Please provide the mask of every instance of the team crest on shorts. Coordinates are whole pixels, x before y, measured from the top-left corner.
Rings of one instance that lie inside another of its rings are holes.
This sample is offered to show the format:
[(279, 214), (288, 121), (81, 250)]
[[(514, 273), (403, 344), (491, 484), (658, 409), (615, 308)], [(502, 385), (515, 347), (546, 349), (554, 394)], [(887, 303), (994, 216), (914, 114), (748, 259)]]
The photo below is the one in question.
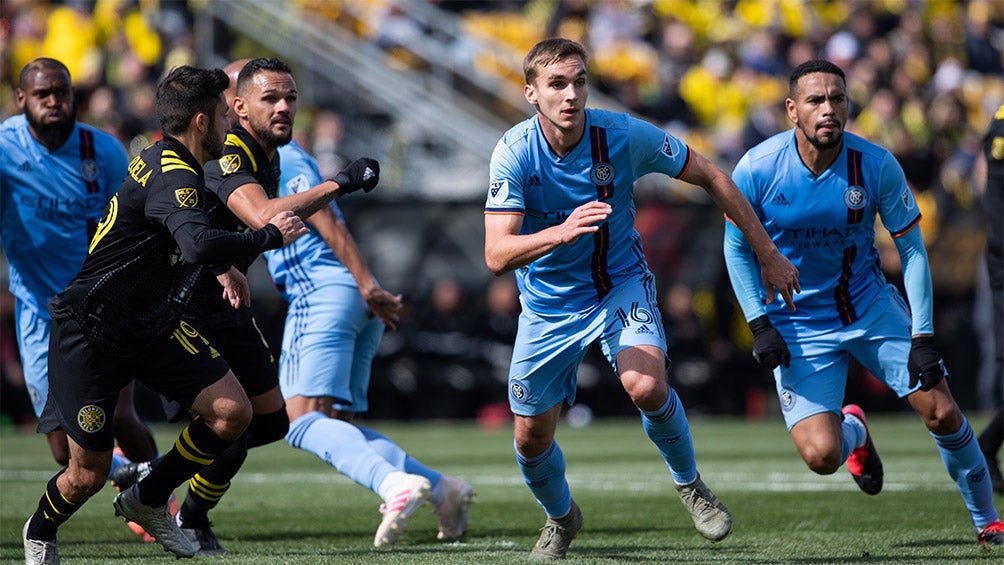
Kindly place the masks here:
[(863, 188), (859, 186), (850, 186), (845, 190), (844, 197), (844, 203), (849, 209), (856, 210), (862, 209), (867, 204), (867, 195)]
[(97, 162), (93, 159), (85, 159), (80, 162), (79, 171), (84, 180), (89, 182), (96, 180), (99, 176), (99, 168)]
[(593, 183), (601, 186), (606, 185), (612, 182), (616, 172), (615, 168), (609, 163), (597, 163), (592, 168), (590, 172), (590, 178)]
[(106, 415), (103, 409), (96, 405), (87, 405), (79, 410), (77, 417), (78, 425), (84, 432), (93, 433), (102, 429), (106, 421)]
[(526, 395), (526, 391), (521, 383), (513, 382), (510, 388), (512, 397), (517, 401), (521, 402), (525, 399)]
[(796, 396), (793, 390), (785, 386), (779, 396), (782, 410), (786, 412), (792, 410), (796, 403)]

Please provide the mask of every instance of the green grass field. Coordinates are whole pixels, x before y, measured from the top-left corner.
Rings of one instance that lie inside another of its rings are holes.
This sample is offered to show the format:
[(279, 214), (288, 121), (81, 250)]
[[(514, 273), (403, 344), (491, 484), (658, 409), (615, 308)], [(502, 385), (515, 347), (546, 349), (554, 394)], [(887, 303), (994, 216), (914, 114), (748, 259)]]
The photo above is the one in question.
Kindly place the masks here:
[[(914, 415), (870, 417), (872, 432), (886, 467), (885, 491), (874, 498), (860, 493), (844, 469), (826, 478), (814, 475), (801, 463), (778, 417), (758, 424), (735, 419), (691, 418), (701, 475), (732, 510), (735, 522), (733, 535), (713, 546), (698, 535), (673, 490), (667, 469), (635, 420), (602, 420), (580, 429), (561, 426), (557, 434), (567, 460), (572, 493), (585, 515), (585, 524), (569, 553), (569, 561), (594, 563), (883, 564), (1004, 562), (1004, 551), (990, 552), (976, 545), (965, 507), (943, 468), (932, 439)], [(341, 476), (315, 457), (280, 443), (253, 450), (227, 496), (211, 514), (218, 535), (229, 555), (199, 560), (238, 564), (298, 564), (353, 563), (382, 564), (523, 563), (545, 519), (515, 467), (510, 428), (488, 431), (469, 423), (373, 423), (372, 427), (384, 432), (430, 466), (467, 479), (478, 490), (467, 537), (459, 543), (438, 543), (434, 516), (425, 508), (412, 519), (405, 538), (393, 548), (372, 548), (372, 538), (379, 519), (377, 496)], [(55, 469), (42, 436), (7, 429), (0, 430), (0, 557), (4, 563), (22, 562), (21, 527)], [(175, 563), (158, 545), (141, 543), (112, 512), (113, 488), (107, 486), (61, 528), (59, 542), (64, 564)], [(156, 427), (159, 445), (166, 450), (180, 427)], [(974, 427), (980, 430), (984, 420), (973, 418)]]

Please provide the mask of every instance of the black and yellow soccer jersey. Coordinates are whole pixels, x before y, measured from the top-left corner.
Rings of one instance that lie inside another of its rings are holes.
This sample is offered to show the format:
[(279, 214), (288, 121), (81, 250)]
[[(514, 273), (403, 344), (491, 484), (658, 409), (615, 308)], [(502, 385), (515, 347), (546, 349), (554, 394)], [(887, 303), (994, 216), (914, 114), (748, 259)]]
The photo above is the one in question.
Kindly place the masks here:
[(997, 110), (984, 138), (984, 150), (987, 161), (987, 177), (984, 201), (987, 218), (987, 259), (992, 287), (998, 288), (1004, 284), (1004, 103)]
[(182, 142), (166, 137), (142, 151), (129, 165), (128, 174), (117, 194), (110, 201), (98, 226), (82, 269), (63, 291), (50, 301), (49, 310), (54, 318), (74, 316), (91, 344), (109, 354), (133, 355), (175, 327), (204, 263), (242, 259), (282, 245), (281, 233), (275, 226), (250, 234), (232, 234), (211, 229), (204, 208), (205, 190), (203, 168)]
[[(241, 186), (253, 183), (261, 186), (269, 198), (277, 198), (279, 188), (280, 168), (278, 151), (270, 161), (263, 148), (243, 127), (237, 126), (228, 133), (222, 158), (208, 162), (205, 167), (206, 185), (206, 210), (212, 228), (233, 231), (248, 231), (248, 227), (228, 209), (226, 203), (232, 193)], [(195, 294), (186, 309), (186, 316), (195, 319), (211, 316), (240, 316), (229, 303), (221, 298), (221, 287), (211, 272), (205, 271), (197, 284)], [(256, 256), (242, 261), (236, 261), (232, 264), (246, 275)]]

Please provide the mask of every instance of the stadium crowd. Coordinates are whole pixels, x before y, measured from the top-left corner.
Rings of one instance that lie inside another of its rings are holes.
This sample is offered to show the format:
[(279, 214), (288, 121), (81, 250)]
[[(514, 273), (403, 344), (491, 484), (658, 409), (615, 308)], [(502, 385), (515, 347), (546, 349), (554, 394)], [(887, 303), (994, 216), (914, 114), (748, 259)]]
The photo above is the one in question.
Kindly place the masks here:
[[(511, 45), (516, 58), (542, 37), (558, 35), (579, 40), (594, 54), (590, 70), (595, 88), (680, 137), (729, 171), (745, 150), (788, 125), (783, 109), (788, 74), (795, 63), (819, 55), (846, 68), (853, 114), (848, 129), (890, 149), (902, 165), (924, 213), (923, 229), (929, 246), (943, 352), (954, 373), (980, 373), (978, 336), (987, 334), (973, 308), (984, 291), (980, 283), (983, 223), (979, 192), (984, 185), (979, 156), (985, 127), (1004, 97), (1004, 4), (990, 0), (858, 1), (733, 0), (552, 0), (508, 1), (438, 0), (431, 3), (460, 16), (472, 37), (487, 35)], [(2, 43), (0, 104), (3, 117), (16, 113), (12, 95), (16, 72), (30, 59), (44, 54), (66, 62), (76, 87), (80, 119), (115, 135), (133, 156), (160, 135), (152, 105), (157, 79), (172, 66), (196, 63), (193, 15), (203, 1), (141, 0), (6, 0), (0, 9)], [(640, 182), (638, 224), (665, 299), (662, 303), (674, 363), (670, 373), (689, 410), (763, 415), (772, 381), (749, 356), (750, 336), (732, 298), (720, 256), (721, 218), (701, 196), (682, 187), (670, 194)], [(510, 278), (490, 284), (487, 271), (483, 284), (465, 286), (448, 278), (426, 287), (404, 289), (407, 310), (399, 330), (385, 335), (374, 370), (372, 417), (472, 417), (504, 400), (505, 374), (518, 305)], [(322, 107), (300, 112), (295, 138), (318, 158), (324, 175), (333, 174), (351, 157), (338, 153), (343, 131), (340, 115)], [(410, 19), (395, 0), (359, 0), (373, 19), (352, 29), (388, 49), (408, 46), (391, 38), (403, 32), (412, 42), (433, 31), (425, 22)], [(627, 405), (610, 405), (603, 385), (605, 366), (598, 357), (583, 366), (581, 402), (611, 415), (631, 408)], [(9, 308), (3, 307), (3, 386), (17, 388), (16, 355), (9, 355)], [(336, 2), (297, 0), (288, 9), (326, 13), (335, 25), (347, 25)], [(984, 387), (958, 391), (959, 401), (969, 407), (1002, 394)], [(879, 405), (885, 393), (861, 377), (848, 393), (877, 395), (865, 407)], [(898, 277), (898, 258), (890, 242), (882, 262), (892, 280)], [(230, 57), (263, 56), (246, 40), (234, 43)], [(4, 389), (4, 410), (17, 414), (16, 397)], [(738, 391), (730, 397), (707, 394), (724, 386)], [(471, 212), (481, 214), (483, 202), (472, 202)], [(281, 328), (281, 317), (268, 323)]]

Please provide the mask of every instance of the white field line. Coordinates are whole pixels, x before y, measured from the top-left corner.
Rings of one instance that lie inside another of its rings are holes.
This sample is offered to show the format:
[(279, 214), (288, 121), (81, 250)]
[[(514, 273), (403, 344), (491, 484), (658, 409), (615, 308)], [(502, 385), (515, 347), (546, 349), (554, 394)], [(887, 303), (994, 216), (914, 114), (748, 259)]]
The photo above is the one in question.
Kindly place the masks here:
[[(844, 471), (828, 476), (818, 476), (806, 470), (793, 473), (744, 473), (740, 472), (702, 473), (702, 477), (717, 492), (740, 491), (771, 492), (792, 492), (857, 491), (858, 487)], [(662, 492), (671, 486), (668, 470), (665, 474), (648, 477), (631, 476), (626, 479), (623, 475), (608, 473), (581, 473), (569, 472), (568, 479), (571, 488), (601, 491)], [(240, 473), (236, 480), (248, 484), (353, 484), (349, 480), (333, 470), (329, 472), (296, 472), (268, 473), (256, 472)], [(886, 476), (883, 490), (900, 492), (919, 491), (954, 491), (956, 487), (947, 474), (905, 474)], [(464, 475), (465, 480), (474, 485), (505, 487), (523, 485), (523, 479), (516, 474), (515, 465), (513, 475)], [(30, 470), (0, 470), (0, 482), (46, 482), (52, 475), (52, 471)]]

